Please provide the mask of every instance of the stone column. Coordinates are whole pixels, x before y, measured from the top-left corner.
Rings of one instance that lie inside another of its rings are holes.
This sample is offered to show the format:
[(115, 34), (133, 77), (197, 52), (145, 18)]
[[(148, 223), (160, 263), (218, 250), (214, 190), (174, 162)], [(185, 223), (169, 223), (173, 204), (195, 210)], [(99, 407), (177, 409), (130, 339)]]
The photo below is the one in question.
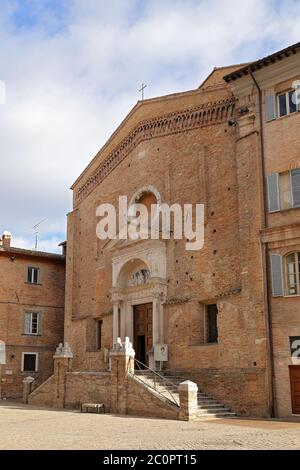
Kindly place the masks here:
[(113, 301), (113, 344), (115, 344), (119, 335), (119, 312), (120, 302), (118, 301)]
[(126, 303), (125, 305), (123, 301), (121, 304), (120, 302), (120, 310), (121, 308), (120, 315), (120, 324), (119, 328), (120, 332), (120, 336), (123, 342), (126, 336)]
[(185, 421), (189, 421), (194, 417), (197, 410), (198, 402), (197, 398), (198, 388), (197, 384), (190, 381), (186, 381), (181, 383), (178, 387), (179, 396), (180, 404), (179, 419)]
[(55, 406), (59, 408), (64, 408), (65, 406), (66, 378), (66, 374), (72, 370), (72, 361), (73, 355), (69, 346), (67, 342), (63, 347), (63, 345), (62, 342), (57, 349), (54, 356), (54, 375), (56, 379), (55, 405)]
[(36, 380), (34, 378), (29, 376), (29, 377), (24, 378), (23, 383), (23, 402), (24, 404), (28, 404), (28, 398), (32, 391), (33, 382)]
[(130, 373), (134, 374), (134, 359), (135, 353), (130, 342), (128, 337), (126, 337), (124, 344), (119, 337), (114, 345), (114, 349), (111, 353), (111, 389), (110, 393), (111, 397), (111, 411), (114, 413), (123, 414), (127, 414), (127, 375)]
[(134, 330), (134, 326), (133, 322), (134, 322), (133, 312), (133, 308), (131, 304), (129, 303), (125, 303), (125, 308), (124, 306), (125, 312), (126, 321), (125, 336), (129, 338), (130, 342), (133, 343), (134, 337), (133, 339)]
[(153, 300), (153, 347), (160, 342), (160, 327), (159, 308), (159, 298), (157, 297), (156, 296)]

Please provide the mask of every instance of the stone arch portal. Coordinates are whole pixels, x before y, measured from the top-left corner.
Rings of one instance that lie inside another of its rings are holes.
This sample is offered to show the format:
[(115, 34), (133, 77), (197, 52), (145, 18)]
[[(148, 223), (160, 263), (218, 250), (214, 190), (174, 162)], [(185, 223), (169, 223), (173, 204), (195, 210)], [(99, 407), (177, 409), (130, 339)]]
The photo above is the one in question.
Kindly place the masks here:
[(113, 256), (112, 271), (113, 334), (113, 342), (116, 343), (119, 337), (124, 341), (125, 337), (129, 337), (137, 354), (141, 348), (141, 340), (145, 335), (146, 364), (153, 368), (157, 368), (154, 358), (155, 347), (164, 342), (163, 321), (163, 306), (167, 293), (166, 268), (166, 250), (165, 243), (161, 241), (147, 241), (119, 251)]

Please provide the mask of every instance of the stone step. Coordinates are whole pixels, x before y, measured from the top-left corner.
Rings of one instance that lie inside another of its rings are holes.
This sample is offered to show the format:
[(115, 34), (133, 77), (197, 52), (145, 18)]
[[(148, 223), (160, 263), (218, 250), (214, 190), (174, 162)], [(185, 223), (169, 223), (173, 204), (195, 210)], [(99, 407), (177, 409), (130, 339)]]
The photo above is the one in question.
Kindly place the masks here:
[(226, 410), (229, 408), (225, 408), (225, 406), (213, 403), (210, 405), (199, 405), (198, 403), (198, 410)]
[[(145, 385), (152, 388), (169, 399), (174, 398), (179, 405), (179, 398), (178, 385), (186, 380), (180, 376), (163, 375), (163, 377), (156, 376), (155, 374), (150, 371), (136, 371), (135, 374)], [(236, 416), (235, 413), (217, 401), (201, 391), (198, 391), (197, 396), (197, 408), (195, 411), (195, 417), (201, 419), (213, 419), (227, 417), (232, 417)]]
[(201, 413), (197, 413), (195, 414), (195, 418), (201, 420), (217, 419), (228, 418), (233, 418), (236, 416), (235, 413), (231, 412), (226, 412), (222, 413), (205, 413), (207, 414)]
[(215, 414), (222, 413), (232, 413), (230, 412), (232, 411), (225, 407), (214, 408), (206, 407), (200, 408), (202, 407), (198, 407), (196, 410), (196, 413), (211, 413)]

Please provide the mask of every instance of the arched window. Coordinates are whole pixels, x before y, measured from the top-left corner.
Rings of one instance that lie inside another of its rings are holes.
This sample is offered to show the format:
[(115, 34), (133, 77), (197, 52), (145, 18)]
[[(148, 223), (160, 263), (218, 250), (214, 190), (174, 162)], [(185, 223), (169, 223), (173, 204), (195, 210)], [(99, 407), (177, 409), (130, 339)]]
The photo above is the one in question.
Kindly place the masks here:
[(285, 261), (286, 284), (287, 295), (300, 295), (300, 252), (295, 252), (287, 255), (286, 254)]
[[(138, 204), (145, 206), (146, 210), (146, 215), (143, 214), (143, 217), (145, 217), (145, 221), (143, 221), (143, 225), (144, 231), (149, 231), (152, 225), (153, 227), (159, 216), (159, 209), (161, 206), (161, 197), (159, 192), (154, 186), (150, 185), (138, 190), (132, 197), (129, 203), (129, 212), (131, 207), (135, 209), (135, 205)], [(136, 211), (134, 209), (134, 214)]]

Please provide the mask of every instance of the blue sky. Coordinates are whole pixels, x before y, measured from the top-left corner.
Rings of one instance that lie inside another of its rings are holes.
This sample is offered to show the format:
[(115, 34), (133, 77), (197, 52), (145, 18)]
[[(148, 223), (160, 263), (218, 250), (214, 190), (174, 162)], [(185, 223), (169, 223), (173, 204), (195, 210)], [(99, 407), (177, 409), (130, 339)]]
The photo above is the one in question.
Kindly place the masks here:
[(7, 103), (0, 106), (0, 151), (1, 159), (0, 188), (1, 205), (0, 231), (9, 230), (13, 233), (14, 245), (32, 248), (34, 240), (32, 226), (44, 217), (48, 220), (41, 226), (40, 249), (57, 250), (57, 243), (65, 238), (66, 213), (71, 210), (71, 194), (69, 187), (139, 98), (138, 90), (142, 82), (147, 82), (146, 98), (196, 88), (214, 67), (254, 60), (300, 40), (300, 1), (290, 0), (149, 0), (0, 0), (0, 80), (5, 81), (7, 93)]

